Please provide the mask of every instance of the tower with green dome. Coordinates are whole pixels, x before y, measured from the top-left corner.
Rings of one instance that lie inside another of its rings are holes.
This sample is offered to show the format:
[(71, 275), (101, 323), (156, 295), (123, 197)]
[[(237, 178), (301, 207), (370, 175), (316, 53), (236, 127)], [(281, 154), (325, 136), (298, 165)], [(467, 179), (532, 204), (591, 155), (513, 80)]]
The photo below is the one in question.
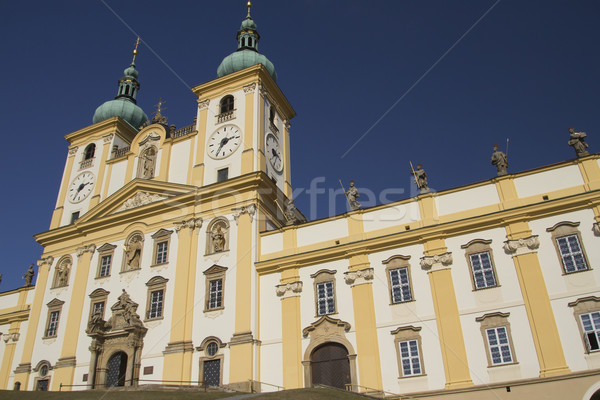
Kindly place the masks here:
[(238, 50), (224, 58), (217, 70), (217, 74), (219, 78), (254, 65), (261, 64), (265, 67), (275, 82), (278, 77), (273, 63), (264, 56), (258, 52), (258, 43), (260, 38), (256, 24), (250, 16), (251, 3), (249, 0), (247, 4), (248, 9), (248, 13), (246, 17), (242, 22), (240, 29), (237, 33), (236, 38), (238, 42)]
[(136, 105), (136, 99), (140, 86), (138, 79), (138, 72), (135, 67), (135, 59), (137, 55), (137, 47), (139, 43), (139, 37), (133, 52), (133, 59), (129, 67), (124, 70), (124, 75), (119, 81), (118, 93), (114, 100), (107, 101), (97, 108), (92, 119), (94, 124), (116, 116), (120, 117), (136, 129), (148, 121), (148, 117), (140, 107)]

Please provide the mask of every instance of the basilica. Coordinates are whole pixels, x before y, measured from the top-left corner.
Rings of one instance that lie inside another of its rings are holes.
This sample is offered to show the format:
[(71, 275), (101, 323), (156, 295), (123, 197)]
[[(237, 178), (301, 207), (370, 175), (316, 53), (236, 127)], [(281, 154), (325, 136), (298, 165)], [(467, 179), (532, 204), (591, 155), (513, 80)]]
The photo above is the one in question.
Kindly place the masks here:
[(258, 51), (259, 34), (249, 6), (237, 34), (237, 50), (222, 60), (216, 78), (191, 89), (197, 97), (197, 114), (193, 124), (179, 129), (168, 125), (159, 108), (151, 120), (136, 103), (140, 86), (134, 57), (119, 81), (116, 98), (97, 107), (91, 124), (67, 135), (66, 162), (49, 230), (34, 236), (44, 249), (36, 265), (37, 283), (0, 294), (0, 390), (89, 390), (119, 386), (180, 385), (263, 392), (323, 385), (378, 396), (444, 399), (600, 399), (600, 154), (589, 154), (575, 137), (575, 158), (522, 172), (502, 172), (502, 154), (497, 156), (498, 177), (439, 192), (424, 190), (414, 197), (369, 208), (354, 207), (347, 213), (309, 222), (292, 203), (289, 127), (295, 112), (278, 85), (274, 64)]

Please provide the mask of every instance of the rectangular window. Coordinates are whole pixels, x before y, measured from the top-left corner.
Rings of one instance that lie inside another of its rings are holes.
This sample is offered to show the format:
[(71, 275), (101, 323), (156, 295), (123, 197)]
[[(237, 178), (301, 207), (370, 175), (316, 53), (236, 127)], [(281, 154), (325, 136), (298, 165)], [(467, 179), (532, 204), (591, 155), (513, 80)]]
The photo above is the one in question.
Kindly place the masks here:
[(497, 327), (488, 329), (487, 328), (486, 332), (492, 365), (498, 365), (512, 363), (513, 359), (507, 333), (506, 327)]
[(217, 171), (217, 182), (221, 182), (227, 180), (228, 178), (228, 168), (224, 168)]
[(390, 277), (391, 287), (391, 291), (392, 299), (393, 303), (397, 303), (404, 302), (412, 300), (412, 295), (410, 285), (407, 266), (402, 268), (394, 269), (389, 271)]
[(329, 281), (316, 284), (317, 291), (317, 295), (318, 315), (324, 315), (331, 314), (335, 313), (335, 301), (334, 296), (333, 281)]
[(110, 255), (103, 255), (101, 259), (101, 263), (99, 275), (101, 277), (109, 276), (110, 275), (110, 271), (112, 258), (112, 254), (108, 254)]
[(490, 253), (486, 251), (486, 252), (471, 254), (469, 256), (471, 264), (473, 277), (476, 289), (488, 288), (497, 286), (497, 284), (491, 261)]
[(399, 349), (403, 376), (421, 375), (421, 370), (418, 340), (409, 340), (405, 341), (398, 342)]
[(104, 305), (105, 305), (104, 301), (100, 301), (102, 302), (97, 302), (93, 304), (92, 309), (92, 316), (98, 312), (98, 310), (103, 317), (104, 315)]
[(58, 334), (57, 333), (60, 311), (52, 311), (49, 316), (49, 320), (46, 332), (46, 337), (54, 337)]
[(163, 294), (164, 294), (163, 290), (157, 290), (151, 292), (150, 297), (150, 306), (148, 312), (148, 319), (157, 318), (162, 317), (163, 307)]
[(578, 237), (575, 233), (571, 235), (565, 236), (556, 238), (556, 239), (566, 273), (570, 273), (580, 271), (587, 270), (588, 267), (580, 245)]
[(168, 262), (167, 261), (167, 256), (168, 242), (166, 241), (162, 241), (164, 242), (160, 242), (157, 244), (156, 253), (156, 264), (160, 264)]
[(581, 313), (580, 317), (586, 340), (589, 351), (595, 351), (600, 350), (600, 311), (590, 313), (582, 314)]
[(71, 216), (71, 222), (69, 223), (73, 224), (77, 219), (79, 219), (80, 214), (79, 210), (78, 212), (73, 212)]
[(208, 309), (222, 308), (222, 286), (223, 282), (222, 279), (218, 279), (209, 281), (209, 294)]

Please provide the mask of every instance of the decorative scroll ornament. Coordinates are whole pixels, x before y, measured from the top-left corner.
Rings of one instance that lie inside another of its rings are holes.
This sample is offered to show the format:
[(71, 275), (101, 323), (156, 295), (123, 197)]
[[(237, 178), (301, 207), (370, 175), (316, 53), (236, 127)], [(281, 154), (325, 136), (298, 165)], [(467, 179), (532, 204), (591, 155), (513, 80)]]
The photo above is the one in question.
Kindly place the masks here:
[(210, 99), (205, 99), (207, 100), (199, 100), (198, 103), (198, 107), (200, 110), (204, 109), (208, 107), (210, 102)]
[(595, 222), (593, 225), (593, 231), (596, 236), (600, 236), (600, 222)]
[(77, 154), (78, 146), (74, 146), (70, 148), (69, 148), (68, 152), (68, 156), (71, 157), (75, 156), (76, 152)]
[(236, 208), (232, 209), (233, 213), (234, 221), (235, 219), (236, 224), (238, 224), (238, 220), (241, 214), (247, 213), (250, 217), (252, 219), (256, 211), (256, 205), (252, 204), (238, 208)]
[(199, 217), (200, 218), (193, 218), (186, 220), (181, 221), (183, 222), (177, 222), (174, 224), (175, 230), (178, 233), (181, 229), (186, 228), (190, 228), (188, 229), (192, 230), (196, 228), (201, 228), (203, 221), (203, 219)]
[(15, 343), (19, 340), (20, 336), (20, 333), (16, 332), (15, 333), (11, 333), (3, 334), (2, 337), (4, 341), (4, 342), (8, 344), (9, 340), (11, 343)]
[(539, 248), (540, 244), (537, 234), (529, 237), (513, 240), (509, 240), (505, 241), (503, 247), (506, 253), (514, 253), (516, 256), (535, 252)]
[(77, 256), (77, 257), (81, 257), (84, 253), (88, 252), (92, 254), (95, 252), (96, 246), (93, 244), (89, 244), (91, 245), (88, 245), (77, 248), (76, 252)]
[(447, 252), (442, 254), (431, 256), (425, 256), (421, 258), (420, 264), (422, 269), (434, 271), (442, 269), (451, 265), (453, 261), (451, 252)]
[(244, 86), (243, 89), (244, 93), (251, 93), (255, 91), (256, 87), (256, 83), (251, 83), (251, 84)]
[(163, 196), (156, 194), (151, 194), (147, 192), (138, 192), (135, 196), (125, 201), (121, 207), (115, 212), (123, 211), (135, 208), (148, 204), (166, 199), (167, 199), (167, 196)]
[(37, 266), (40, 267), (46, 265), (49, 267), (51, 266), (54, 260), (54, 257), (50, 256), (43, 258), (37, 260)]
[(283, 299), (296, 296), (299, 296), (302, 291), (303, 285), (303, 281), (297, 281), (289, 283), (276, 286), (276, 293), (278, 297), (282, 297)]
[(114, 136), (114, 134), (112, 133), (110, 134), (109, 134), (103, 137), (103, 141), (104, 143), (108, 143), (111, 142)]
[(160, 139), (160, 135), (154, 132), (151, 132), (141, 141), (139, 143), (140, 146), (143, 146), (150, 142), (155, 141), (159, 141)]
[(365, 268), (365, 269), (354, 271), (349, 271), (344, 273), (345, 282), (350, 285), (354, 286), (366, 283), (369, 281), (373, 280), (374, 274), (374, 268)]

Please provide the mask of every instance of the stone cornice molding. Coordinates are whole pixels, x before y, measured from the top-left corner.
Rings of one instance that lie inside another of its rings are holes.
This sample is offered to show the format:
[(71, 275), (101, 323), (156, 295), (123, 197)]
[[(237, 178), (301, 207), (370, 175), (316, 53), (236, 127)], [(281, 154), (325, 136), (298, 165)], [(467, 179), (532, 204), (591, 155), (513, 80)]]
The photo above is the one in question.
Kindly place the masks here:
[(257, 84), (255, 82), (244, 86), (243, 85), (243, 90), (245, 94), (246, 94), (250, 93), (255, 92)]
[(289, 282), (291, 283), (281, 284), (276, 286), (276, 292), (277, 296), (283, 299), (294, 297), (298, 297), (302, 291), (303, 285), (302, 281)]
[(237, 208), (232, 209), (234, 219), (237, 226), (239, 218), (242, 214), (247, 213), (250, 217), (251, 221), (256, 211), (256, 205), (252, 204), (244, 206)]
[(344, 273), (345, 282), (352, 287), (355, 286), (368, 283), (373, 280), (374, 276), (374, 269), (371, 267), (363, 269), (352, 271), (348, 271)]
[(114, 135), (115, 134), (111, 133), (107, 135), (102, 137), (103, 138), (103, 142), (106, 143), (107, 143), (111, 142), (114, 137)]
[(68, 157), (72, 157), (76, 155), (78, 148), (78, 146), (74, 146), (68, 149)]
[(451, 252), (447, 252), (439, 255), (427, 256), (421, 257), (420, 262), (421, 268), (430, 272), (449, 268), (453, 261)]
[(96, 246), (93, 244), (89, 244), (91, 245), (87, 245), (79, 247), (76, 249), (76, 253), (77, 257), (81, 257), (84, 253), (88, 252), (92, 255), (95, 251), (96, 250)]
[(600, 236), (600, 222), (596, 222), (594, 223), (593, 224), (592, 229), (594, 233), (596, 236)]
[(174, 223), (174, 227), (176, 232), (179, 233), (180, 230), (184, 228), (188, 228), (192, 230), (196, 228), (201, 228), (203, 221), (204, 220), (200, 217), (196, 218), (191, 218), (187, 220), (183, 220), (182, 222), (178, 222)]
[(44, 257), (38, 260), (37, 261), (37, 266), (40, 267), (46, 265), (50, 268), (52, 266), (54, 259), (54, 257), (50, 256), (46, 256), (48, 257)]
[(526, 238), (522, 238), (514, 240), (508, 240), (504, 242), (503, 248), (507, 254), (511, 254), (515, 256), (532, 253), (536, 252), (540, 245), (538, 235), (533, 235)]
[(208, 108), (210, 101), (210, 99), (207, 99), (203, 100), (198, 100), (198, 109), (200, 109), (200, 110)]

